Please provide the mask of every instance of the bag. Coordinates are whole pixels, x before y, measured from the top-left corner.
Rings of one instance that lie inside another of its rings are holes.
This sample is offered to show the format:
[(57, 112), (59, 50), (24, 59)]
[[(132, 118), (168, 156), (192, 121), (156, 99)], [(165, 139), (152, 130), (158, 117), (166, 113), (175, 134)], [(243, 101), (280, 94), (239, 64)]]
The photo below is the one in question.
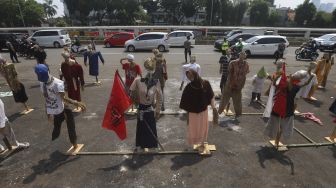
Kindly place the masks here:
[(336, 98), (333, 103), (331, 105), (329, 109), (330, 112), (334, 114), (336, 114)]

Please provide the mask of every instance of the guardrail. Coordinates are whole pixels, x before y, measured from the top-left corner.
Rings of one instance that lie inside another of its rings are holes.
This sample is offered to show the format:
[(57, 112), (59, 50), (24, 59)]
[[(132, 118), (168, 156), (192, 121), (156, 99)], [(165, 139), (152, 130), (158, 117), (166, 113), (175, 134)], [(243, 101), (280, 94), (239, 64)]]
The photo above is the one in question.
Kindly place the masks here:
[(241, 27), (207, 26), (91, 26), (89, 27), (37, 27), (15, 28), (0, 28), (0, 32), (27, 32), (31, 35), (35, 31), (39, 30), (58, 29), (63, 29), (68, 31), (72, 35), (76, 34), (81, 36), (96, 37), (105, 37), (112, 34), (113, 32), (124, 31), (134, 32), (137, 35), (144, 32), (156, 31), (160, 31), (169, 32), (175, 30), (191, 30), (195, 31), (197, 36), (218, 36), (216, 37), (224, 36), (224, 33), (228, 31), (238, 29), (271, 31), (275, 34), (283, 35), (289, 37), (296, 37), (305, 38), (321, 36), (321, 35), (329, 33), (336, 33), (336, 28), (300, 28), (278, 27)]

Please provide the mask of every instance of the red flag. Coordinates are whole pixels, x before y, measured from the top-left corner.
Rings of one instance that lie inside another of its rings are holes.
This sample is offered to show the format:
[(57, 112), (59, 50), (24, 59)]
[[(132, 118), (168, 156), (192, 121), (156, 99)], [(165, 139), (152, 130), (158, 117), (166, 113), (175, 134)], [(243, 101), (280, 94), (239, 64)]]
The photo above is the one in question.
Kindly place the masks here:
[(132, 103), (130, 98), (125, 90), (125, 89), (119, 75), (118, 71), (116, 71), (115, 74), (114, 81), (109, 101), (106, 110), (102, 125), (102, 127), (111, 130), (115, 131), (118, 136), (121, 140), (124, 140), (127, 136), (126, 125), (125, 120), (124, 113)]
[(282, 118), (285, 118), (287, 110), (286, 111), (287, 105), (287, 79), (285, 67), (285, 64), (283, 64), (282, 71), (282, 75), (279, 83), (276, 87), (275, 101), (274, 104), (272, 111), (276, 113)]

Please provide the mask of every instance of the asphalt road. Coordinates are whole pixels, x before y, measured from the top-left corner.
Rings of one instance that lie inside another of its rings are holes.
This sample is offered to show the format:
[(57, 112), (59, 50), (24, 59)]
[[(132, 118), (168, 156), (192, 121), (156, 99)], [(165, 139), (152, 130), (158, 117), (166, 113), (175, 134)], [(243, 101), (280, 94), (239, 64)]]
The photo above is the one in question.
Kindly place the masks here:
[[(336, 147), (306, 148), (294, 148), (284, 153), (277, 152), (272, 149), (263, 134), (266, 122), (259, 116), (250, 116), (244, 115), (237, 121), (227, 118), (220, 118), (220, 126), (210, 126), (208, 142), (217, 146), (217, 150), (209, 157), (194, 155), (142, 156), (66, 156), (62, 154), (70, 147), (65, 124), (59, 139), (52, 142), (51, 137), (52, 125), (48, 124), (44, 111), (44, 101), (39, 89), (37, 80), (33, 70), (36, 60), (25, 60), (21, 58), (21, 63), (16, 65), (20, 80), (25, 84), (29, 99), (29, 104), (36, 110), (29, 114), (21, 117), (22, 105), (14, 103), (13, 97), (3, 97), (7, 116), (8, 116), (19, 141), (30, 141), (31, 148), (18, 152), (6, 158), (0, 156), (0, 187), (48, 187), (52, 188), (67, 187), (211, 187), (335, 187), (336, 183), (335, 173), (336, 165)], [(126, 140), (120, 141), (114, 133), (101, 128), (101, 124), (111, 90), (114, 73), (117, 68), (124, 75), (118, 60), (127, 55), (122, 48), (104, 48), (98, 46), (106, 61), (105, 65), (100, 67), (101, 86), (93, 86), (88, 84), (83, 94), (83, 100), (87, 105), (87, 111), (76, 116), (76, 126), (78, 137), (78, 142), (85, 145), (82, 151), (121, 151), (134, 149), (136, 120), (130, 117), (127, 122), (128, 136)], [(323, 121), (324, 125), (320, 126), (311, 121), (297, 117), (294, 125), (316, 142), (325, 142), (324, 137), (329, 135), (335, 126), (333, 119), (328, 110), (335, 94), (335, 71), (332, 67), (326, 89), (317, 91), (316, 96), (319, 102), (311, 103), (301, 100), (298, 107), (300, 112), (312, 112)], [(166, 150), (181, 150), (190, 149), (185, 140), (186, 134), (186, 117), (182, 115), (163, 115), (157, 125), (159, 138)], [(169, 52), (164, 53), (168, 66), (168, 78), (165, 94), (166, 111), (177, 112), (180, 98), (182, 92), (178, 91), (181, 65), (184, 61), (183, 48), (171, 48)], [(215, 92), (219, 91), (220, 76), (218, 72), (220, 53), (215, 51), (212, 46), (196, 46), (192, 50), (202, 68), (202, 77), (210, 80)], [(243, 91), (243, 112), (263, 112), (263, 107), (249, 105), (251, 93), (251, 78), (263, 65), (270, 74), (275, 70), (272, 57), (253, 57), (248, 60), (251, 71)], [(61, 54), (61, 49), (46, 49), (48, 56), (47, 60), (53, 75), (57, 76), (62, 59)], [(288, 74), (298, 70), (305, 69), (309, 62), (295, 61), (294, 48), (289, 48), (289, 52), (286, 56)], [(135, 60), (143, 67), (144, 58), (151, 56), (151, 52), (135, 52)], [(307, 143), (307, 141), (295, 132), (290, 144)], [(5, 81), (0, 79), (0, 92), (9, 91), (9, 87), (4, 85)], [(87, 83), (93, 82), (95, 78), (88, 76), (88, 69), (85, 69), (85, 79)], [(79, 62), (83, 64), (83, 58), (78, 58)], [(266, 102), (267, 97), (261, 99)], [(2, 54), (8, 58), (8, 54)]]

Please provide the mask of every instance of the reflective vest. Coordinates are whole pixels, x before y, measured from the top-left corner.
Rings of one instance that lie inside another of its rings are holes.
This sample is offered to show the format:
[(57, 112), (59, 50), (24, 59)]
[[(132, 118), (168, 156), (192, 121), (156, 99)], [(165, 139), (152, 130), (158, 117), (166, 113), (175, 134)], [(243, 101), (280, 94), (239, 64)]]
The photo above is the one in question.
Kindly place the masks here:
[(222, 51), (225, 51), (229, 49), (229, 45), (228, 41), (223, 41), (222, 47)]

